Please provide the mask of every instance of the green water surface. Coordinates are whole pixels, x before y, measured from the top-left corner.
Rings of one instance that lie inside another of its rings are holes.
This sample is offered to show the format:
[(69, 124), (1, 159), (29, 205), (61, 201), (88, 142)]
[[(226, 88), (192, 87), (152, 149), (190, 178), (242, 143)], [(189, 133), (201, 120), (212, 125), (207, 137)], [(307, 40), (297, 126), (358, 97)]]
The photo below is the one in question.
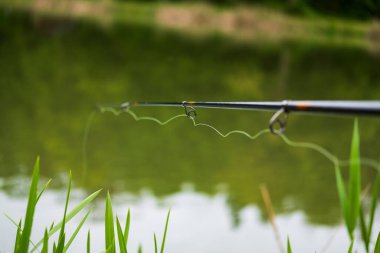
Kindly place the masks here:
[[(239, 224), (237, 212), (249, 204), (259, 205), (265, 215), (259, 189), (260, 183), (265, 183), (269, 189), (276, 213), (284, 213), (299, 210), (304, 212), (310, 223), (323, 224), (337, 224), (340, 220), (333, 166), (326, 158), (313, 151), (288, 147), (280, 138), (267, 134), (254, 141), (236, 134), (224, 139), (208, 128), (194, 127), (189, 119), (181, 118), (165, 126), (161, 126), (152, 122), (136, 122), (125, 113), (117, 117), (110, 113), (96, 114), (89, 129), (87, 142), (83, 142), (86, 124), (96, 105), (127, 101), (177, 101), (190, 100), (229, 101), (335, 99), (353, 100), (362, 99), (380, 99), (380, 58), (364, 50), (294, 44), (268, 45), (253, 45), (238, 43), (216, 35), (201, 39), (190, 38), (154, 28), (120, 25), (109, 27), (98, 27), (89, 23), (64, 20), (52, 20), (0, 9), (0, 177), (6, 180), (21, 175), (29, 175), (36, 156), (40, 156), (43, 177), (58, 178), (69, 170), (73, 171), (75, 186), (90, 192), (102, 188), (115, 192), (139, 193), (143, 190), (150, 190), (158, 199), (179, 191), (184, 183), (192, 184), (197, 192), (213, 195), (221, 191), (227, 191), (233, 218)], [(287, 136), (293, 140), (314, 142), (326, 148), (343, 160), (348, 158), (353, 118), (300, 115), (290, 115)], [(223, 132), (239, 129), (253, 134), (267, 127), (272, 112), (198, 109), (197, 121), (211, 124)], [(364, 118), (360, 120), (363, 156), (378, 160), (380, 143), (380, 120), (375, 118)], [(137, 115), (154, 116), (164, 120), (183, 112), (183, 108), (136, 108)], [(374, 170), (365, 167), (363, 178), (368, 181), (374, 174)], [(5, 183), (1, 190), (12, 195), (15, 186)], [(57, 181), (52, 187), (60, 188)]]

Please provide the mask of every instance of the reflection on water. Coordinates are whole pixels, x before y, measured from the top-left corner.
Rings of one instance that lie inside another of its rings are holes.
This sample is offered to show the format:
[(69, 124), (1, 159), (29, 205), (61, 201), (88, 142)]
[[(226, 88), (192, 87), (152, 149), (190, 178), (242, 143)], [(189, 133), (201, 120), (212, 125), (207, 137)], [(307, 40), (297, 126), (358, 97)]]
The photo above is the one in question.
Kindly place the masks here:
[[(231, 218), (227, 194), (221, 192), (213, 196), (197, 193), (187, 187), (162, 199), (157, 199), (148, 192), (142, 192), (138, 195), (127, 193), (113, 196), (114, 210), (123, 221), (128, 208), (131, 208), (132, 217), (131, 224), (131, 233), (129, 239), (129, 250), (135, 253), (140, 242), (146, 252), (153, 252), (153, 232), (157, 233), (158, 238), (162, 238), (166, 214), (169, 208), (173, 207), (169, 225), (168, 239), (165, 249), (169, 252), (219, 252), (223, 253), (234, 252), (278, 252), (278, 248), (271, 226), (261, 220), (258, 208), (250, 204), (237, 213), (242, 222), (241, 226), (234, 228)], [(311, 252), (322, 249), (332, 237), (333, 241), (325, 252), (345, 252), (348, 246), (345, 229), (342, 225), (338, 227), (309, 226), (302, 212), (295, 212), (291, 214), (277, 216), (277, 222), (283, 241), (289, 236), (297, 252)], [(43, 236), (44, 226), (49, 226), (53, 219), (58, 221), (62, 215), (64, 204), (62, 191), (48, 191), (41, 200), (39, 206), (49, 208), (39, 208), (37, 212), (32, 240), (36, 242)], [(83, 242), (86, 238), (88, 229), (91, 229), (92, 247), (93, 252), (101, 252), (104, 247), (104, 200), (97, 202), (90, 218), (70, 248), (70, 252), (81, 252), (85, 250)], [(0, 197), (4, 212), (16, 220), (23, 215), (26, 199), (22, 198), (13, 199), (1, 192)], [(2, 249), (6, 252), (11, 252), (14, 238), (14, 225), (3, 216), (0, 220), (1, 229), (0, 233)], [(84, 212), (68, 224), (69, 235), (76, 229), (75, 225), (85, 213)], [(75, 206), (85, 194), (75, 191), (71, 206)], [(376, 229), (380, 224), (375, 224)]]
[[(90, 128), (86, 149), (88, 170), (85, 178), (81, 178), (83, 167), (82, 141), (87, 118), (95, 105), (134, 100), (168, 101), (201, 100), (227, 101), (301, 99), (378, 99), (380, 95), (379, 58), (359, 50), (308, 47), (300, 45), (270, 46), (261, 47), (237, 44), (220, 37), (196, 40), (146, 27), (118, 26), (100, 29), (85, 23), (70, 23), (69, 28), (57, 33), (51, 33), (41, 28), (38, 21), (25, 14), (2, 12), (0, 26), (0, 116), (0, 175), (2, 183), (24, 175), (29, 175), (36, 156), (41, 155), (41, 174), (57, 180), (52, 187), (58, 190), (62, 188), (60, 177), (72, 169), (76, 189), (91, 192), (100, 188), (109, 189), (114, 194), (128, 193), (137, 196), (139, 203), (144, 203), (144, 196), (138, 194), (145, 189), (152, 193), (148, 198), (160, 211), (159, 218), (152, 214), (156, 222), (164, 220), (163, 210), (170, 206), (174, 209), (172, 226), (188, 226), (179, 219), (188, 220), (193, 226), (202, 217), (199, 213), (179, 214), (189, 206), (179, 200), (160, 208), (155, 205), (162, 200), (168, 201), (176, 196), (189, 196), (180, 191), (184, 182), (195, 186), (191, 195), (201, 199), (199, 208), (207, 210), (209, 217), (223, 211), (225, 228), (218, 230), (216, 225), (204, 226), (202, 231), (221, 239), (228, 236), (253, 244), (247, 235), (239, 235), (247, 226), (253, 229), (263, 228), (268, 234), (263, 240), (272, 240), (269, 226), (258, 222), (266, 219), (259, 190), (260, 183), (267, 183), (275, 209), (286, 226), (302, 213), (302, 223), (337, 225), (340, 221), (334, 175), (331, 163), (315, 152), (288, 147), (276, 136), (266, 135), (254, 141), (238, 135), (223, 139), (208, 128), (194, 127), (188, 119), (182, 118), (162, 127), (151, 122), (136, 122), (126, 114), (116, 117), (110, 113), (96, 114)], [(353, 120), (349, 118), (291, 115), (287, 135), (293, 140), (315, 142), (343, 159), (348, 157)], [(198, 109), (198, 121), (211, 124), (224, 132), (239, 129), (253, 134), (267, 127), (271, 113), (242, 111)], [(379, 158), (380, 134), (380, 123), (378, 119), (368, 118), (360, 120), (363, 156), (375, 159)], [(166, 119), (183, 112), (182, 108), (138, 108), (135, 113)], [(15, 205), (14, 210), (18, 210), (21, 193), (7, 183), (3, 183), (1, 189), (5, 207)], [(368, 181), (375, 172), (365, 167), (363, 179)], [(208, 248), (198, 248), (209, 252), (220, 245), (206, 241)], [(256, 222), (251, 224), (243, 214), (249, 211)], [(187, 235), (172, 241), (172, 246), (191, 235)], [(221, 196), (218, 188), (224, 184), (226, 194)], [(301, 240), (299, 247), (313, 247)], [(222, 211), (217, 211), (217, 205), (223, 205)], [(300, 227), (300, 232), (295, 236), (304, 236)], [(138, 214), (144, 212), (136, 206)], [(214, 200), (219, 203), (213, 207)], [(218, 235), (221, 230), (226, 234)]]

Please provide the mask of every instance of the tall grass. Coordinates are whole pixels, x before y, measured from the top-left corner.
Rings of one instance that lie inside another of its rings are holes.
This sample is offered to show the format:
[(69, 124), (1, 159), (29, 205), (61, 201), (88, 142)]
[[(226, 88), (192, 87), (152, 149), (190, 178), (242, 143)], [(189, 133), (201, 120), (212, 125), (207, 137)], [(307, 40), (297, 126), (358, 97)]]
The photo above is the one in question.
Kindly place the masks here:
[[(360, 141), (358, 121), (355, 119), (352, 138), (349, 174), (348, 184), (346, 188), (340, 170), (338, 166), (335, 167), (337, 189), (341, 207), (342, 213), (350, 240), (351, 240), (351, 244), (349, 252), (351, 252), (354, 240), (354, 233), (359, 219), (361, 237), (365, 247), (366, 252), (370, 252), (371, 236), (379, 192), (380, 182), (380, 175), (378, 171), (372, 187), (372, 194), (370, 203), (369, 218), (368, 223), (366, 221), (363, 203), (361, 201), (361, 174), (360, 151)], [(378, 243), (379, 237), (376, 244)]]
[(349, 174), (348, 190), (347, 191), (342, 177), (338, 163), (335, 168), (337, 189), (341, 207), (342, 213), (351, 242), (354, 238), (353, 234), (356, 227), (360, 209), (361, 179), (361, 171), (359, 151), (359, 135), (358, 122), (359, 121), (355, 120), (352, 140), (351, 149), (350, 163)]
[(16, 240), (14, 252), (17, 253), (27, 253), (29, 248), (30, 242), (31, 233), (33, 224), (33, 220), (36, 206), (39, 199), (38, 197), (43, 193), (39, 194), (38, 195), (37, 190), (39, 178), (39, 159), (38, 157), (34, 167), (34, 171), (32, 177), (31, 185), (30, 185), (28, 201), (24, 222), (23, 228), (21, 229), (22, 220), (20, 220), (19, 225), (16, 236)]
[[(62, 220), (57, 225), (51, 224), (50, 228), (45, 228), (43, 237), (35, 244), (30, 241), (36, 207), (38, 201), (50, 182), (50, 180), (45, 184), (38, 194), (39, 170), (39, 158), (37, 158), (32, 175), (25, 218), (17, 223), (7, 216), (17, 227), (14, 249), (14, 253), (25, 253), (37, 251), (43, 253), (53, 252), (54, 253), (66, 253), (72, 243), (77, 236), (83, 225), (91, 213), (89, 208), (70, 237), (65, 230), (67, 223), (81, 212), (97, 197), (101, 190), (96, 191), (90, 195), (73, 208), (69, 213), (68, 206), (70, 197), (72, 181), (72, 176), (70, 171), (69, 177), (65, 202)], [(128, 211), (125, 223), (124, 230), (122, 230), (120, 221), (117, 215), (115, 221), (112, 208), (111, 197), (107, 192), (105, 207), (105, 248), (104, 252), (109, 253), (116, 253), (116, 238), (119, 244), (119, 253), (127, 253), (127, 246), (129, 234), (131, 214), (129, 209)], [(169, 209), (166, 220), (163, 237), (160, 250), (160, 253), (164, 253), (164, 249), (167, 233), (170, 214)], [(91, 253), (91, 236), (89, 230), (87, 235), (86, 252)], [(51, 236), (59, 231), (58, 240), (51, 243)], [(156, 252), (157, 253), (157, 245), (156, 236), (154, 233), (154, 240)], [(138, 252), (142, 252), (142, 248), (140, 245)], [(116, 226), (116, 232), (117, 238), (115, 235), (115, 224)]]
[[(349, 173), (347, 183), (344, 180), (338, 163), (335, 164), (335, 170), (337, 190), (342, 214), (350, 241), (350, 245), (348, 251), (348, 253), (354, 252), (353, 248), (355, 239), (354, 234), (357, 228), (358, 219), (360, 224), (360, 235), (365, 247), (365, 251), (368, 252), (380, 253), (380, 231), (378, 234), (373, 251), (370, 250), (372, 233), (380, 187), (380, 172), (378, 171), (372, 186), (372, 192), (368, 215), (368, 222), (365, 214), (364, 205), (361, 200), (361, 173), (360, 150), (360, 137), (358, 120), (356, 119), (354, 123), (351, 146)], [(292, 252), (290, 242), (288, 237), (287, 244), (287, 252)]]
[(365, 214), (363, 205), (361, 206), (360, 211), (360, 226), (361, 236), (365, 246), (366, 250), (366, 252), (369, 252), (369, 247), (370, 245), (373, 226), (375, 216), (375, 212), (377, 204), (378, 197), (380, 185), (380, 173), (377, 173), (377, 175), (373, 184), (372, 188), (372, 192), (369, 210), (369, 218), (367, 223), (366, 221)]
[(287, 240), (287, 253), (292, 253), (292, 250), (289, 238)]
[[(69, 221), (81, 211), (98, 195), (100, 191), (95, 192), (81, 202), (68, 213), (67, 212), (71, 189), (72, 178), (70, 173), (64, 209), (62, 220), (56, 225), (52, 224), (49, 229), (46, 228), (42, 239), (38, 243), (34, 244), (30, 241), (36, 207), (38, 201), (47, 187), (50, 181), (46, 184), (38, 194), (39, 170), (39, 161), (38, 157), (34, 167), (29, 192), (28, 202), (24, 222), (21, 219), (17, 227), (17, 230), (14, 249), (14, 253), (27, 253), (32, 243), (33, 248), (29, 252), (33, 252), (37, 250), (43, 253), (49, 252), (49, 240), (52, 235), (59, 231), (58, 241), (52, 243), (52, 252), (57, 253), (63, 253), (67, 251), (77, 235), (90, 213), (90, 211), (87, 212), (82, 219), (72, 235), (71, 235), (67, 241), (67, 235), (65, 231), (65, 224)], [(25, 225), (22, 227), (22, 222)], [(38, 248), (42, 245), (41, 249)]]
[[(106, 246), (105, 253), (116, 253), (115, 240), (114, 220), (113, 219), (114, 217), (112, 209), (111, 197), (109, 193), (107, 193), (105, 215), (105, 228)], [(119, 253), (126, 253), (128, 252), (127, 248), (130, 225), (130, 211), (129, 209), (126, 218), (124, 231), (123, 232), (121, 224), (117, 215), (116, 216), (116, 229), (117, 239), (119, 243)], [(169, 209), (166, 219), (162, 242), (161, 243), (160, 253), (164, 253), (164, 250), (166, 239), (170, 214), (171, 211)], [(155, 253), (158, 253), (157, 242), (157, 238), (154, 232), (154, 245)], [(141, 244), (138, 249), (138, 252), (142, 252)]]

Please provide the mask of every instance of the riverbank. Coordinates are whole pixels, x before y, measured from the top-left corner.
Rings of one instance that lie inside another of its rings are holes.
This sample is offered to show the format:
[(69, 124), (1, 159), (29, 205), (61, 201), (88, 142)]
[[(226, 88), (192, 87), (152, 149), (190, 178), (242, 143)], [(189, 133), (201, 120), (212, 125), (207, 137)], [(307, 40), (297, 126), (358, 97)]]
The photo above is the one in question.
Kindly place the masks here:
[(371, 51), (378, 51), (380, 47), (380, 23), (373, 21), (356, 21), (327, 17), (316, 16), (308, 17), (297, 17), (278, 11), (256, 6), (245, 6), (225, 8), (218, 6), (199, 4), (149, 3), (102, 1), (67, 1), (35, 0), (28, 1), (16, 0), (11, 2), (6, 0), (0, 0), (0, 6), (5, 9), (27, 11), (38, 17), (55, 17), (86, 20), (98, 23), (106, 27), (113, 24), (129, 24), (153, 26), (159, 29), (171, 30), (197, 38), (202, 38), (212, 36), (221, 36), (246, 43), (256, 43), (260, 44), (274, 43), (297, 43), (361, 48)]

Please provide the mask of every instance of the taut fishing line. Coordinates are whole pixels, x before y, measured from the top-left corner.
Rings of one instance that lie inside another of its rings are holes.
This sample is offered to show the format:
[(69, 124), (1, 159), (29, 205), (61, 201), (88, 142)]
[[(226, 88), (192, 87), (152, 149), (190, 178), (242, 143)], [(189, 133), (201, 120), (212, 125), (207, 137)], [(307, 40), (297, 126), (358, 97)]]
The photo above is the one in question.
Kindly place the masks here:
[[(188, 117), (192, 122), (194, 127), (202, 126), (209, 128), (222, 137), (225, 138), (233, 134), (237, 134), (242, 135), (252, 140), (254, 140), (265, 134), (271, 133), (270, 129), (264, 129), (252, 135), (245, 131), (239, 130), (233, 130), (226, 133), (223, 133), (212, 125), (204, 123), (197, 122), (195, 118), (196, 114), (191, 115), (189, 112), (195, 112), (193, 111), (179, 114), (172, 117), (165, 121), (162, 121), (154, 117), (146, 116), (137, 116), (129, 107), (120, 109), (116, 109), (115, 107), (99, 107), (99, 112), (104, 113), (108, 112), (118, 116), (123, 113), (127, 113), (136, 121), (152, 121), (162, 126), (163, 126), (179, 118)], [(291, 140), (284, 134), (280, 133), (278, 135), (284, 143), (291, 147), (308, 149), (317, 152), (331, 162), (335, 167), (342, 166), (349, 166), (352, 162), (349, 160), (341, 160), (326, 149), (317, 144), (309, 142), (298, 142)], [(83, 154), (83, 177), (84, 179), (87, 171), (87, 144), (90, 128), (96, 113), (95, 111), (89, 115), (86, 125), (83, 140), (82, 150)], [(373, 168), (380, 171), (380, 163), (374, 159), (364, 158), (360, 158), (360, 164)]]

